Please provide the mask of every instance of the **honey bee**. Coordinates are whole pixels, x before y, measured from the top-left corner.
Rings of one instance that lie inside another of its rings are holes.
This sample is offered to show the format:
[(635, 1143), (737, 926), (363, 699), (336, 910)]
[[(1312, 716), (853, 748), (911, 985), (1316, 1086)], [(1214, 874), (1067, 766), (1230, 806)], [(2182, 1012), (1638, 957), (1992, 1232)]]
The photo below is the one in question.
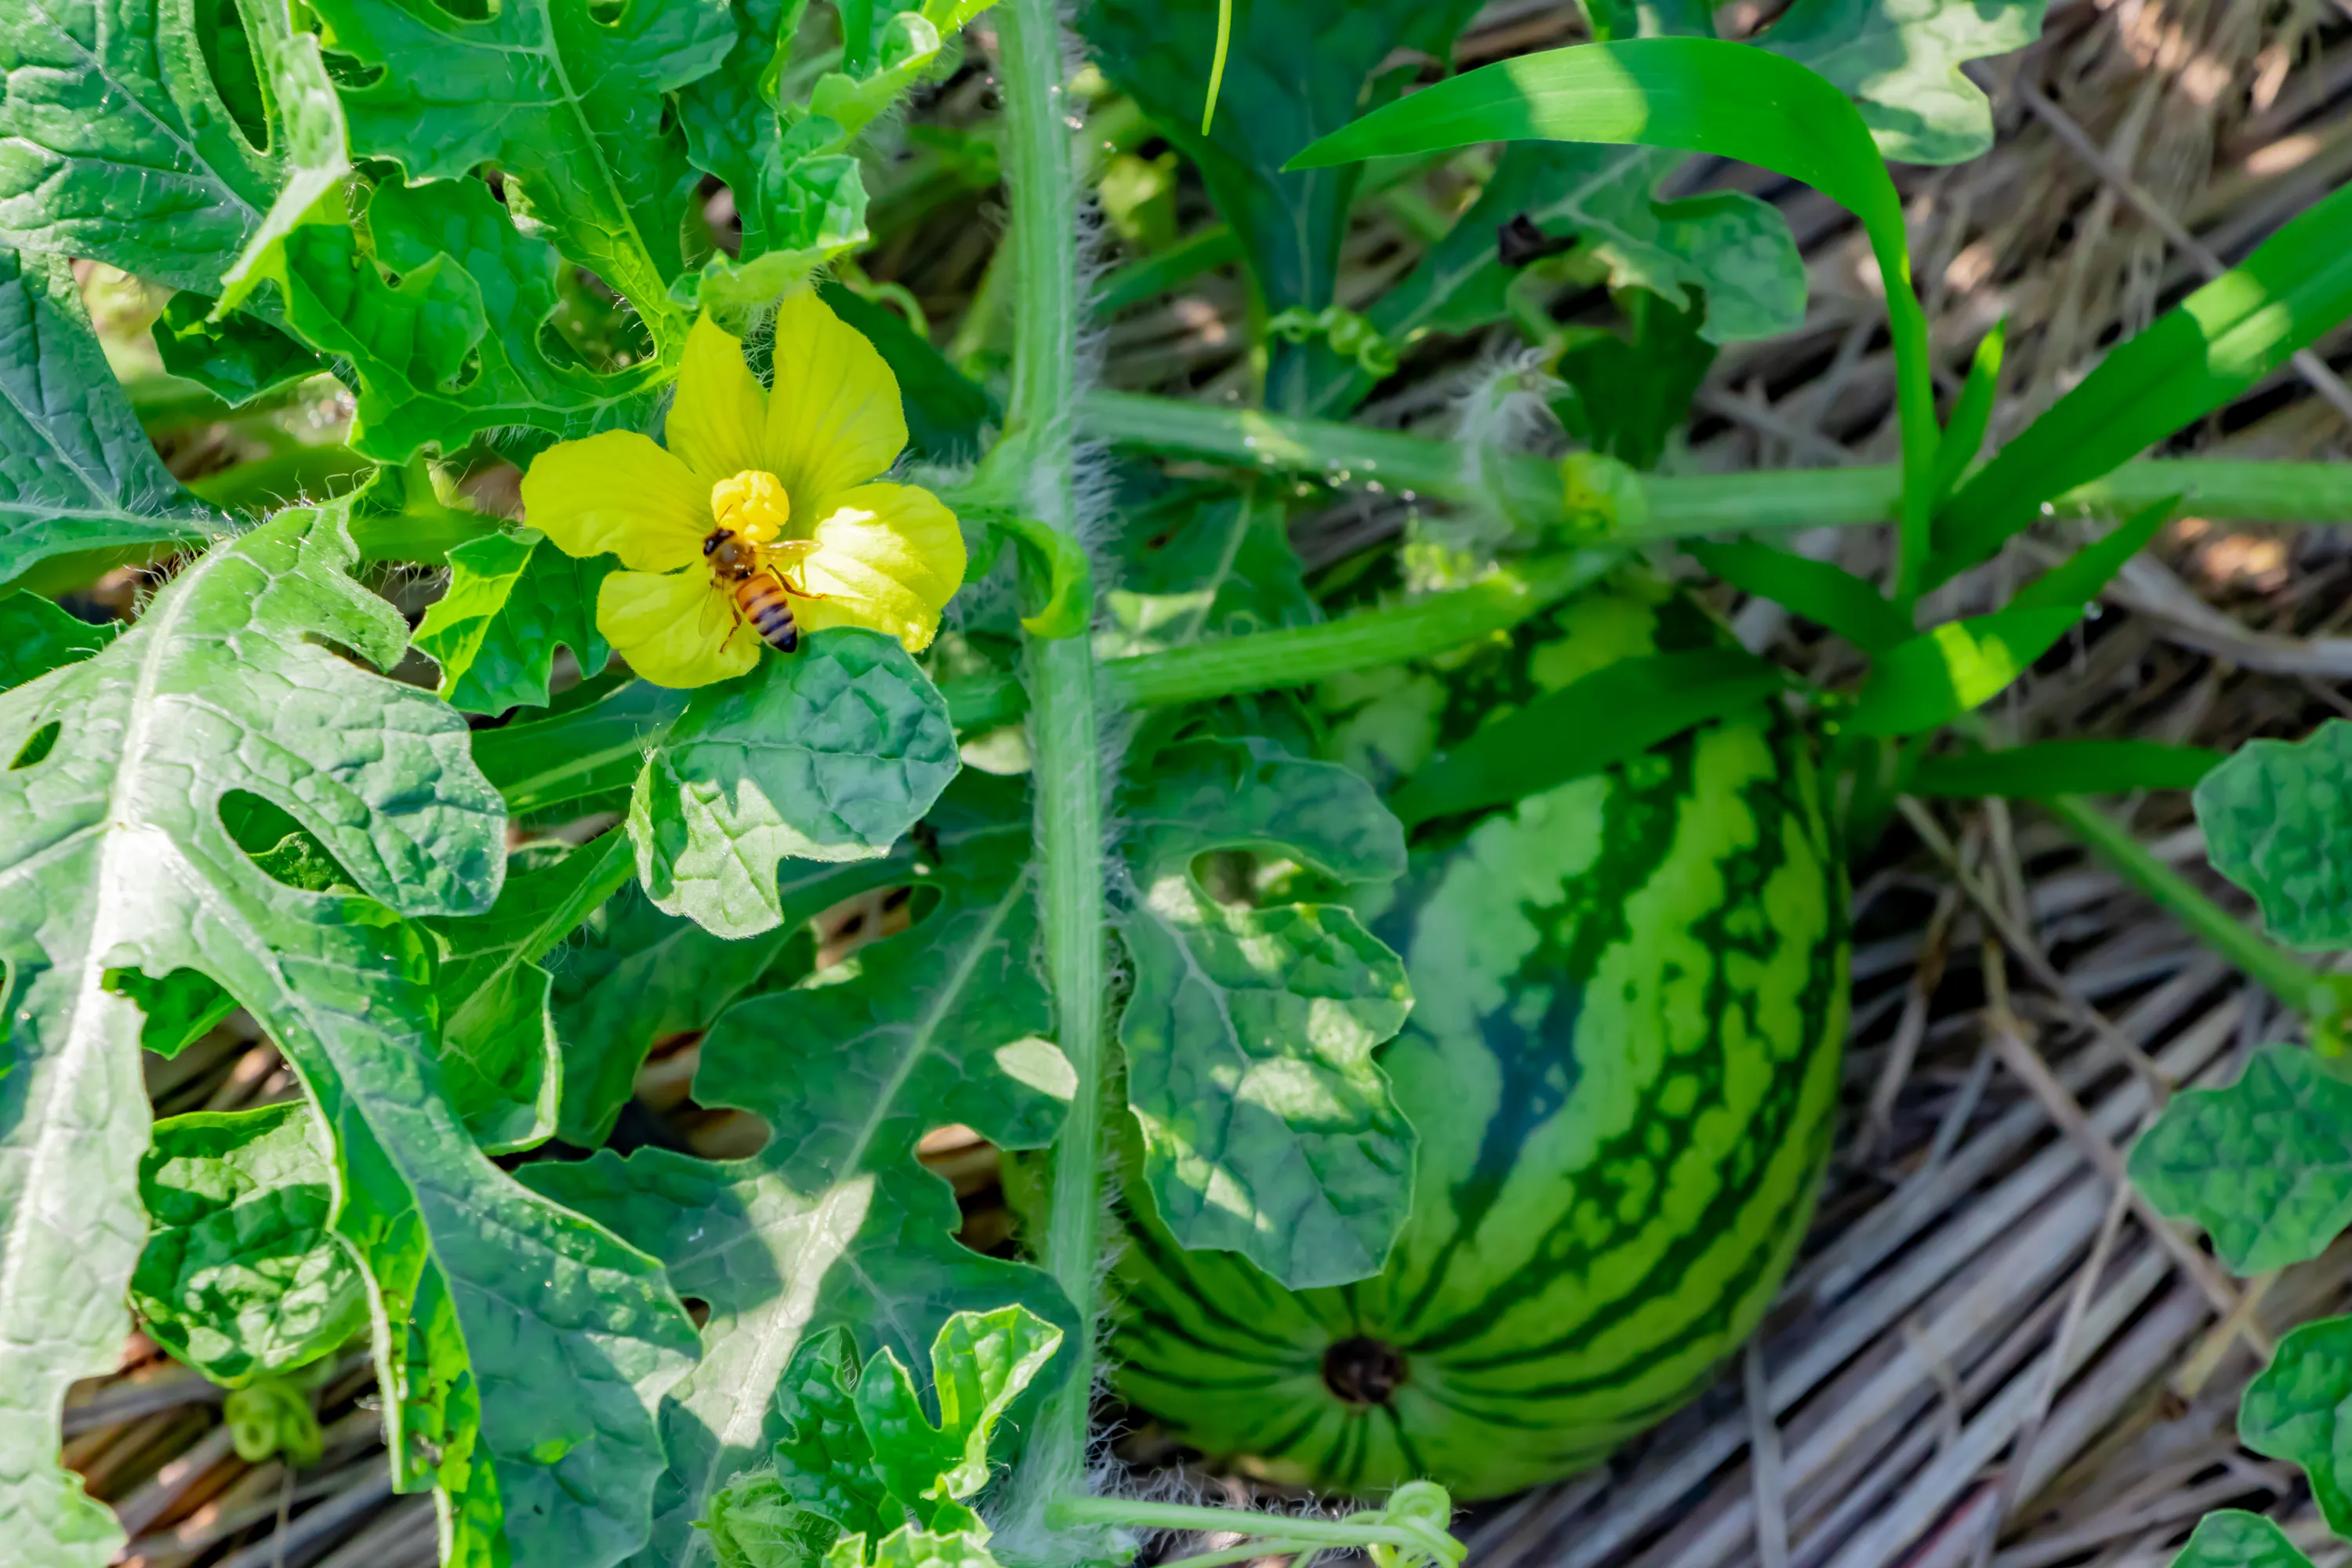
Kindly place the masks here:
[(716, 528), (703, 540), (702, 550), (716, 580), (729, 591), (740, 624), (748, 623), (767, 645), (782, 654), (794, 652), (800, 634), (790, 603), (793, 597), (819, 598), (793, 586), (781, 571), (778, 556), (798, 556), (814, 550), (814, 542), (793, 542), (774, 546), (761, 546), (724, 527)]

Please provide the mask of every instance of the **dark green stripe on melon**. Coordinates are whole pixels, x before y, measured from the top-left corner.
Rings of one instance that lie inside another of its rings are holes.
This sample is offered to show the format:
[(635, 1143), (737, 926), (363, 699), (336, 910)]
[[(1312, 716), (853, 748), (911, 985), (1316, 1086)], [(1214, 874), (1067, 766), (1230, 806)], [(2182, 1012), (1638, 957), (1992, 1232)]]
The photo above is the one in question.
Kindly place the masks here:
[[(1846, 888), (1805, 733), (1785, 713), (1760, 707), (1748, 718), (1709, 724), (1625, 765), (1488, 814), (1424, 849), (1373, 928), (1407, 958), (1415, 1011), (1382, 1059), (1421, 1137), (1413, 1211), (1383, 1274), (1343, 1288), (1290, 1293), (1229, 1254), (1181, 1252), (1147, 1219), (1130, 1224), (1117, 1349), (1126, 1394), (1205, 1453), (1339, 1490), (1379, 1490), (1423, 1474), (1472, 1499), (1542, 1482), (1591, 1463), (1691, 1396), (1754, 1327), (1787, 1270), (1810, 1214), (1832, 1131), (1846, 1006)], [(1454, 741), (1481, 721), (1617, 658), (1707, 643), (1723, 634), (1696, 606), (1643, 579), (1568, 605), (1507, 647), (1369, 684), (1371, 700), (1334, 727), (1369, 768)]]

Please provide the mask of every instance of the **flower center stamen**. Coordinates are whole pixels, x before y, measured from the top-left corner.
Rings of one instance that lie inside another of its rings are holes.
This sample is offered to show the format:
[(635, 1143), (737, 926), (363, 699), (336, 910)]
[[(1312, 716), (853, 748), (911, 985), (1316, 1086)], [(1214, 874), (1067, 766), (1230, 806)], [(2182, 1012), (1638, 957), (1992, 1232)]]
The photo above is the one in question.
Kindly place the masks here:
[(730, 531), (752, 544), (772, 543), (782, 538), (790, 516), (790, 499), (782, 484), (773, 473), (748, 468), (717, 483), (711, 490), (711, 510), (719, 529)]

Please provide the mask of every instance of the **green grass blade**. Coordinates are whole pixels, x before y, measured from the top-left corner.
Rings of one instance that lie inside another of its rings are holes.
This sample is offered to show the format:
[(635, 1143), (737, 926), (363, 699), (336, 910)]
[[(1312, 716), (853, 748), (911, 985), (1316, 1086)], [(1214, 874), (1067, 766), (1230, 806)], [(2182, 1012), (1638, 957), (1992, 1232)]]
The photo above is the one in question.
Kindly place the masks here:
[(1882, 654), (1916, 635), (1909, 618), (1882, 596), (1872, 584), (1830, 563), (1814, 560), (1756, 542), (1744, 540), (1727, 543), (1689, 542), (1684, 548), (1711, 574), (1747, 593), (1776, 602), (1801, 617), (1813, 621), (1873, 654)]
[(1233, 16), (1233, 0), (1219, 0), (1216, 39), (1208, 87), (1202, 116), (1201, 133), (1206, 137), (1210, 132), (1220, 94), (1230, 47)]
[(1998, 392), (1998, 383), (2004, 353), (2007, 319), (1996, 324), (1980, 341), (1938, 448), (1934, 486), (1936, 503), (1939, 508), (1948, 500), (1984, 440)]
[(2079, 610), (2092, 602), (2131, 556), (2148, 544), (2178, 505), (2179, 498), (2165, 498), (2139, 510), (2125, 521), (2019, 591), (2011, 600), (2009, 608), (2063, 608)]
[(1909, 604), (1926, 564), (1937, 433), (1933, 405), (1926, 321), (1913, 289), (1900, 202), (1867, 128), (1845, 93), (1801, 64), (1738, 44), (1706, 38), (1652, 38), (1573, 47), (1502, 61), (1465, 73), (1373, 111), (1306, 148), (1286, 167), (1297, 171), (1496, 141), (1541, 140), (1670, 147), (1738, 159), (1809, 184), (1861, 219), (1885, 279), (1895, 356), (1905, 476), (1897, 603)]
[(1998, 752), (1971, 752), (1925, 759), (1906, 785), (1907, 794), (1945, 798), (2044, 798), (2063, 795), (2120, 793), (2149, 788), (2191, 789), (2222, 760), (2222, 753), (2200, 747), (2173, 746), (2152, 742), (2086, 740), (2041, 742)]
[(1923, 732), (1980, 705), (2011, 683), (2082, 617), (2080, 605), (2018, 607), (1938, 626), (1893, 648), (1876, 663), (1844, 725), (1851, 732), (1868, 736), (1891, 737)]
[(2261, 246), (2245, 262), (2198, 290), (2146, 331), (2121, 346), (1958, 489), (1937, 523), (1934, 575), (1938, 581), (1988, 556), (2034, 520), (2043, 503), (2119, 466), (2149, 446), (2236, 398), (2352, 312), (2352, 185), (2306, 209)]
[(1786, 678), (1771, 664), (1737, 648), (1708, 648), (1626, 659), (1594, 671), (1492, 722), (1411, 778), (1390, 800), (1391, 808), (1409, 827), (1433, 819), (1509, 803), (1612, 765), (1698, 724), (1751, 706), (1781, 688)]

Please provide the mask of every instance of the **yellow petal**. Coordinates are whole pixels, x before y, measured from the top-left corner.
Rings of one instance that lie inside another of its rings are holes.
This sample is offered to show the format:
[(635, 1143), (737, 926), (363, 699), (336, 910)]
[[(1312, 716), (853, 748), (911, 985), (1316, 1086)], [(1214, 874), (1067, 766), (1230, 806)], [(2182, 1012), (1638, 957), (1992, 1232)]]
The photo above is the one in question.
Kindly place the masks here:
[(935, 637), (941, 611), (960, 586), (967, 563), (962, 538), (953, 514), (930, 492), (910, 485), (868, 484), (844, 492), (812, 532), (816, 548), (791, 574), (798, 585), (815, 597), (793, 601), (796, 621), (807, 631), (844, 625), (864, 626), (899, 637), (909, 651), (921, 651)]
[(762, 645), (755, 632), (741, 623), (708, 572), (698, 568), (663, 575), (626, 571), (614, 573), (604, 580), (598, 600), (597, 628), (638, 675), (657, 686), (689, 689), (745, 673), (756, 664)]
[(813, 291), (789, 296), (779, 307), (775, 326), (773, 384), (768, 405), (763, 462), (740, 466), (763, 468), (782, 479), (798, 516), (821, 515), (843, 502), (845, 490), (886, 472), (908, 441), (908, 435), (896, 378), (868, 340), (838, 319)]
[(680, 460), (639, 433), (614, 430), (553, 447), (535, 457), (520, 487), (528, 523), (548, 536), (562, 552), (580, 558), (615, 552), (626, 566), (641, 572), (665, 572), (701, 561), (701, 540), (710, 531), (709, 482), (697, 479)]
[(690, 330), (681, 365), (676, 396), (667, 422), (666, 434), (668, 448), (709, 485), (744, 469), (761, 468), (768, 398), (745, 362), (740, 341), (703, 317)]

